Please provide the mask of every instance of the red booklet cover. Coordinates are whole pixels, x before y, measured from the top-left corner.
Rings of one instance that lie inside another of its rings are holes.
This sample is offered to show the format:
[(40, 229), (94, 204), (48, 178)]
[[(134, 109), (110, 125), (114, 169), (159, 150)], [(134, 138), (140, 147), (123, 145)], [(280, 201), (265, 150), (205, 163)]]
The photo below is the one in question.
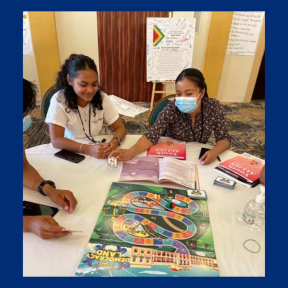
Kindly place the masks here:
[(260, 173), (264, 165), (264, 160), (261, 160), (261, 159), (246, 153), (243, 154), (235, 157), (225, 161), (219, 164), (219, 167), (232, 172), (239, 176), (245, 178), (248, 182), (252, 183), (258, 180), (260, 176)]
[(152, 146), (147, 152), (147, 156), (160, 157), (171, 157), (183, 160), (186, 160), (186, 142), (183, 142), (172, 139), (167, 139), (167, 140), (159, 142), (155, 145)]

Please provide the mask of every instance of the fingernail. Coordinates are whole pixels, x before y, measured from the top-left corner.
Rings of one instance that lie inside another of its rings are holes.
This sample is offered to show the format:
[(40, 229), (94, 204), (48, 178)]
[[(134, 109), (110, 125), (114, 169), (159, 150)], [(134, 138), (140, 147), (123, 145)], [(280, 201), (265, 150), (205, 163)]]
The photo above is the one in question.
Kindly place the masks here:
[(67, 205), (64, 209), (66, 211), (70, 210), (69, 209)]
[(66, 229), (64, 227), (60, 230), (62, 231), (66, 231)]
[(72, 235), (71, 231), (69, 234), (68, 232), (68, 236), (71, 236)]

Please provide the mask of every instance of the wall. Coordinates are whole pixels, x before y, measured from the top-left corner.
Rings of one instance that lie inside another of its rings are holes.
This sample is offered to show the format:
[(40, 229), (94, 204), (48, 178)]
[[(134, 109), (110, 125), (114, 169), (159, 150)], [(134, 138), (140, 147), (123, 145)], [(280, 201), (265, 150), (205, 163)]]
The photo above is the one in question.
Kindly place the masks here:
[(23, 78), (32, 82), (37, 85), (38, 89), (37, 102), (41, 101), (40, 100), (41, 91), (39, 82), (37, 69), (35, 57), (34, 55), (23, 55)]
[(58, 50), (58, 46), (55, 23), (54, 12), (29, 12), (30, 26), (32, 36), (32, 40), (33, 46), (37, 69), (41, 91), (41, 95), (55, 83), (55, 79), (56, 73), (59, 68), (60, 63)]
[(97, 20), (97, 13), (93, 11), (94, 12), (55, 12), (56, 25), (59, 47), (59, 52), (61, 64), (73, 53), (86, 55), (92, 58), (95, 62), (99, 71), (99, 62), (98, 43)]

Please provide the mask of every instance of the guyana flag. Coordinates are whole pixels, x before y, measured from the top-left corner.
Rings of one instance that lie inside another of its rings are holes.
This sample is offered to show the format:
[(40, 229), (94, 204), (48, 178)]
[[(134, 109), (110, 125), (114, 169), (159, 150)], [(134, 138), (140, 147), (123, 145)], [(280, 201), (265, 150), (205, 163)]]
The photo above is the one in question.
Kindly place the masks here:
[(153, 46), (157, 46), (165, 36), (159, 28), (155, 25), (153, 27)]

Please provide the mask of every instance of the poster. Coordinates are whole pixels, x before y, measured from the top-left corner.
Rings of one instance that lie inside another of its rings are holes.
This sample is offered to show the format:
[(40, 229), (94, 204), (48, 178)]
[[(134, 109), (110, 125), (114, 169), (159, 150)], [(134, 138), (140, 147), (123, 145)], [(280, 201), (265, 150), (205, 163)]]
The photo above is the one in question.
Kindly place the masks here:
[(147, 18), (147, 49), (146, 53), (147, 67), (147, 82), (154, 81), (174, 81), (182, 70), (188, 68), (192, 67), (192, 61), (195, 33), (196, 18)]
[(234, 12), (229, 37), (226, 54), (237, 55), (254, 55), (264, 15), (264, 12)]
[(33, 55), (33, 50), (31, 36), (30, 27), (29, 23), (28, 12), (23, 12), (23, 55)]

